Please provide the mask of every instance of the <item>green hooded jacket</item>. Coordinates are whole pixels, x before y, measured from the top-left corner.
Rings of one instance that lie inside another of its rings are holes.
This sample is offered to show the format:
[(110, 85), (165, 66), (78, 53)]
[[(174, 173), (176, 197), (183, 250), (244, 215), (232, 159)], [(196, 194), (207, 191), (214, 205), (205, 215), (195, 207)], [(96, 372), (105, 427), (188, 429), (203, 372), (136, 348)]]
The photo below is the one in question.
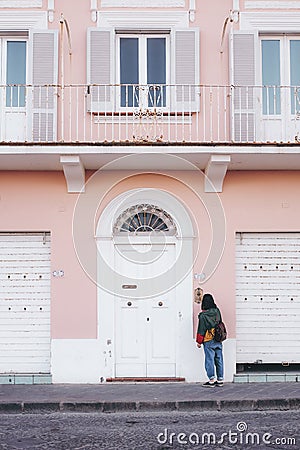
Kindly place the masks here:
[(210, 308), (212, 309), (204, 310), (198, 314), (198, 326), (196, 340), (198, 344), (212, 340), (214, 336), (214, 329), (216, 325), (221, 319), (221, 314), (219, 308)]

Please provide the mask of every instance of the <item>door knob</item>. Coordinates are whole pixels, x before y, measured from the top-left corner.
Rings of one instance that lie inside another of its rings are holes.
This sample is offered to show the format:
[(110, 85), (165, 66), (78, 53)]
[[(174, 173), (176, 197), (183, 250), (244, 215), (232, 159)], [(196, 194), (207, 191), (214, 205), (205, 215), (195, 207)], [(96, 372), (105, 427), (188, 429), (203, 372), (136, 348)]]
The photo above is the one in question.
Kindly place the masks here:
[(150, 318), (148, 316), (147, 319), (148, 323), (150, 320)]

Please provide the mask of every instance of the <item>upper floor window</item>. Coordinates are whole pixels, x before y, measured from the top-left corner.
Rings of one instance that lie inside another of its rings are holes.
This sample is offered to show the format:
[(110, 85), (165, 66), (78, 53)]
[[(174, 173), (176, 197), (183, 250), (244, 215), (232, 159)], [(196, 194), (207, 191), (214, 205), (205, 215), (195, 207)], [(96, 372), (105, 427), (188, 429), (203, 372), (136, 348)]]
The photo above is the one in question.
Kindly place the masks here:
[[(160, 22), (161, 29), (146, 28), (148, 22), (138, 30), (131, 27), (127, 29), (122, 26), (118, 28), (95, 27), (88, 30), (87, 49), (87, 79), (90, 86), (87, 107), (93, 113), (103, 113), (118, 112), (124, 108), (138, 108), (142, 111), (157, 107), (168, 111), (181, 112), (193, 112), (199, 110), (199, 62), (199, 30), (195, 28), (177, 28), (169, 24), (166, 19), (166, 26)], [(153, 21), (148, 23), (153, 27)]]
[(130, 107), (134, 106), (149, 107), (166, 107), (166, 86), (168, 79), (167, 75), (170, 69), (167, 56), (169, 44), (169, 37), (161, 35), (135, 35), (119, 35), (117, 40), (118, 52), (118, 70), (119, 82), (121, 85), (121, 97), (120, 101), (121, 107)]

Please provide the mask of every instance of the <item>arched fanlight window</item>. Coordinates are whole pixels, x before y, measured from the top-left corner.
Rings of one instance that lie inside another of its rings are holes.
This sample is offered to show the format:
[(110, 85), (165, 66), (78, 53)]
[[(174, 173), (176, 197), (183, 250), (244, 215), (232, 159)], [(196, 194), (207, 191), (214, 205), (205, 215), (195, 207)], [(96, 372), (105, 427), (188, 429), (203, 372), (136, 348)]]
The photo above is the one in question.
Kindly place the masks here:
[(154, 205), (146, 204), (139, 204), (126, 209), (117, 219), (114, 226), (113, 231), (114, 234), (125, 233), (136, 233), (163, 232), (169, 235), (175, 235), (177, 231), (176, 226), (171, 216), (164, 210)]

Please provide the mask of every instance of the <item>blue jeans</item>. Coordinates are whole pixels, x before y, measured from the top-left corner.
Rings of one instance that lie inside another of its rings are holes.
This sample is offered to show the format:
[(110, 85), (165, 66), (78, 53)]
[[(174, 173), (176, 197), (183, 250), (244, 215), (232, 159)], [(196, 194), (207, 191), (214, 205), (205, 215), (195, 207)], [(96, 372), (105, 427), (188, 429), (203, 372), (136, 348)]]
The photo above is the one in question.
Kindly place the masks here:
[(205, 358), (205, 368), (207, 375), (210, 380), (215, 377), (215, 368), (218, 381), (219, 380), (223, 380), (224, 374), (224, 365), (223, 360), (222, 343), (216, 342), (213, 338), (213, 340), (203, 343), (204, 348)]

